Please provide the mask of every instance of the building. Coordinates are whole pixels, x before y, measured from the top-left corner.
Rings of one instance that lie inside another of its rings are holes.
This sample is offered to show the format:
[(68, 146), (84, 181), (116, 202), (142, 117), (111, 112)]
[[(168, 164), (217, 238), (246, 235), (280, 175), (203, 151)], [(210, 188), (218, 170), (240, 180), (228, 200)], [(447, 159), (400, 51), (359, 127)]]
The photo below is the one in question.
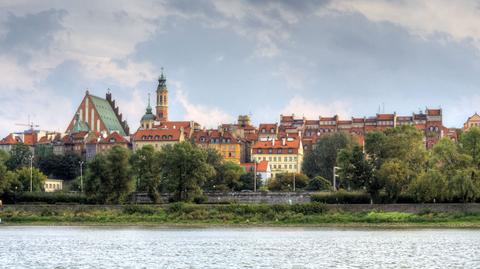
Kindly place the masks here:
[(285, 137), (284, 138), (267, 141), (258, 141), (253, 145), (252, 152), (252, 161), (259, 163), (262, 161), (268, 161), (272, 175), (270, 176), (275, 177), (279, 173), (300, 173), (303, 159), (303, 150), (301, 138)]
[(480, 114), (479, 116), (476, 112), (475, 114), (468, 118), (466, 122), (464, 124), (463, 129), (464, 131), (468, 131), (470, 128), (475, 127), (479, 127), (480, 129)]
[(122, 115), (119, 111), (119, 109), (112, 98), (112, 94), (108, 91), (105, 99), (92, 95), (87, 90), (84, 97), (77, 109), (74, 116), (67, 127), (66, 132), (68, 134), (75, 132), (74, 128), (78, 127), (77, 122), (82, 121), (82, 130), (97, 132), (106, 135), (116, 132), (123, 136), (129, 136), (129, 128), (127, 122), (122, 119)]
[(98, 133), (92, 133), (86, 142), (86, 159), (89, 160), (93, 159), (97, 154), (108, 152), (110, 150), (114, 147), (117, 146), (123, 147), (128, 149), (130, 147), (130, 143), (127, 138), (122, 136), (116, 132), (112, 132), (111, 134), (105, 137), (98, 135)]
[(191, 138), (193, 134), (196, 130), (200, 130), (200, 125), (193, 121), (169, 121), (168, 114), (168, 92), (166, 84), (166, 78), (162, 69), (162, 74), (158, 80), (158, 84), (156, 92), (156, 114), (153, 113), (150, 103), (150, 94), (149, 96), (145, 114), (142, 117), (140, 121), (140, 126), (136, 132), (132, 135), (132, 146), (134, 151), (146, 145), (152, 145), (157, 150), (161, 150), (162, 147), (168, 144), (172, 144), (184, 141)]
[(217, 150), (222, 156), (224, 160), (233, 162), (238, 164), (241, 163), (241, 150), (242, 146), (240, 138), (236, 138), (231, 132), (221, 130), (201, 130), (195, 131), (192, 137), (192, 141), (200, 147), (205, 148), (209, 148)]
[(16, 136), (12, 135), (14, 134), (9, 134), (9, 135), (1, 140), (0, 141), (0, 150), (3, 150), (7, 152), (10, 152), (13, 146), (20, 143), (24, 143), (23, 142), (20, 137)]
[(257, 178), (261, 180), (262, 181), (262, 185), (267, 185), (270, 178), (272, 177), (269, 162), (265, 160), (266, 161), (263, 160), (258, 163), (242, 163), (241, 165), (246, 173), (255, 173), (256, 171), (257, 177)]
[(154, 129), (138, 130), (133, 136), (132, 143), (133, 141), (133, 152), (147, 145), (151, 145), (154, 149), (159, 151), (166, 145), (173, 144), (185, 141), (185, 136), (183, 128), (179, 128), (175, 129)]
[(63, 190), (63, 180), (53, 179), (47, 179), (44, 184), (44, 191), (47, 192), (52, 192), (59, 191)]
[(268, 141), (273, 140), (278, 138), (277, 136), (279, 131), (278, 128), (278, 124), (276, 123), (263, 123), (259, 125), (258, 132), (258, 140), (261, 141)]

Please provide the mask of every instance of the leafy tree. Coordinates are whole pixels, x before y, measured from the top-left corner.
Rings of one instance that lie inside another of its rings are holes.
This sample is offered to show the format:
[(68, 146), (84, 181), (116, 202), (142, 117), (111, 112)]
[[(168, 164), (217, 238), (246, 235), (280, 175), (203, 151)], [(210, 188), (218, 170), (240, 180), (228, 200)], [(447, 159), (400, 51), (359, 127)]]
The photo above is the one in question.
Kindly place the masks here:
[(159, 154), (154, 150), (153, 146), (149, 145), (136, 151), (133, 155), (131, 160), (134, 174), (137, 184), (137, 191), (143, 191), (147, 192), (149, 196), (152, 201), (159, 202), (160, 198), (161, 188), (161, 173), (159, 165)]
[(33, 191), (35, 192), (39, 192), (44, 190), (44, 184), (47, 179), (47, 176), (42, 173), (41, 171), (36, 168), (33, 168), (32, 170), (28, 167), (21, 167), (15, 171), (17, 178), (20, 183), (20, 191), (30, 191), (30, 182), (32, 182)]
[(477, 166), (477, 168), (480, 168), (480, 128), (476, 127), (473, 127), (466, 132), (462, 134), (460, 138), (460, 142), (463, 152), (467, 154), (472, 157), (473, 164)]
[(417, 177), (413, 179), (410, 183), (408, 187), (408, 191), (417, 201), (422, 203), (429, 202), (439, 201), (443, 198), (443, 194), (445, 183), (445, 179), (443, 175), (439, 171), (435, 169), (430, 169), (429, 171), (423, 172)]
[(335, 134), (324, 136), (319, 139), (313, 149), (305, 155), (302, 165), (302, 170), (304, 174), (311, 178), (317, 176), (321, 176), (329, 179), (333, 178), (333, 167), (336, 165), (337, 155), (340, 150), (351, 147), (353, 143), (350, 136), (346, 134), (342, 133), (335, 133)]
[(134, 180), (132, 176), (132, 172), (130, 162), (130, 150), (115, 145), (106, 155), (98, 154), (89, 164), (85, 184), (85, 191), (88, 196), (92, 197), (96, 197), (99, 202), (106, 203), (124, 203), (127, 197), (134, 189)]
[(381, 168), (378, 172), (378, 176), (384, 180), (385, 184), (385, 190), (390, 201), (395, 202), (397, 201), (399, 195), (404, 191), (405, 191), (408, 185), (410, 177), (410, 172), (405, 162), (401, 161), (397, 159), (390, 159), (382, 164)]
[(7, 151), (1, 150), (0, 151), (0, 164), (6, 164), (6, 163), (10, 157), (10, 155)]
[[(274, 179), (270, 180), (268, 188), (273, 191), (293, 191), (293, 185), (294, 179), (295, 181), (295, 189), (298, 190), (304, 189), (307, 186), (308, 182), (308, 177), (305, 175), (297, 173), (296, 174), (292, 173), (280, 173), (276, 175)], [(295, 179), (294, 178), (295, 175)]]
[[(249, 172), (247, 173), (243, 173), (240, 177), (241, 186), (240, 190), (252, 190), (255, 188), (253, 188), (255, 180), (255, 176), (254, 172)], [(256, 189), (259, 190), (262, 186), (262, 179), (260, 174), (258, 174), (256, 178)]]
[(339, 152), (337, 163), (340, 168), (339, 175), (341, 183), (341, 187), (349, 189), (361, 189), (366, 186), (368, 181), (372, 178), (373, 174), (373, 167), (371, 163), (367, 160), (365, 155), (362, 149), (359, 145), (355, 145), (352, 149), (344, 149)]
[(480, 186), (479, 171), (474, 167), (470, 167), (470, 168), (458, 170), (454, 176), (447, 181), (445, 190), (447, 199), (451, 201), (458, 199), (462, 202), (474, 202), (480, 195)]
[(309, 191), (323, 191), (332, 190), (332, 184), (326, 179), (320, 176), (317, 176), (310, 180), (309, 181), (306, 188)]
[(212, 176), (214, 172), (213, 168), (207, 161), (208, 154), (207, 151), (203, 150), (188, 142), (182, 142), (172, 145), (168, 145), (164, 147), (160, 153), (160, 165), (163, 176), (167, 183), (168, 189), (173, 192), (176, 200), (183, 201), (189, 201), (203, 192), (200, 190), (206, 179)]
[(8, 171), (6, 166), (2, 163), (0, 161), (0, 197), (3, 197), (8, 194), (13, 192), (15, 190), (15, 186), (20, 187), (20, 185), (18, 181), (17, 176), (14, 172)]
[(8, 169), (12, 171), (25, 166), (29, 166), (30, 164), (30, 159), (32, 155), (32, 153), (28, 145), (22, 144), (14, 144), (10, 152), (10, 157), (7, 161), (6, 164)]
[(47, 153), (43, 155), (37, 157), (37, 162), (38, 168), (44, 173), (53, 177), (66, 180), (70, 180), (74, 179), (80, 175), (80, 164), (81, 158), (77, 153), (69, 152), (64, 155), (56, 155), (52, 153)]

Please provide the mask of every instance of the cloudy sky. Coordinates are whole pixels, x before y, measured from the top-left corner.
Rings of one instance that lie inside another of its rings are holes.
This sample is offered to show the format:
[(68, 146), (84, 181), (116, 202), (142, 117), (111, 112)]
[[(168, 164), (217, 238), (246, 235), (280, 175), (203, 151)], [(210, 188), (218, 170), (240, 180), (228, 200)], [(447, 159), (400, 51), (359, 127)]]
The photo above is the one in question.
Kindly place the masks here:
[(22, 128), (14, 124), (26, 122), (29, 115), (43, 129), (63, 131), (87, 89), (102, 97), (109, 87), (132, 128), (136, 130), (140, 118), (145, 110), (147, 94), (154, 92), (161, 67), (165, 67), (170, 93), (170, 118), (175, 119), (193, 119), (209, 127), (225, 122), (233, 122), (238, 114), (251, 114), (254, 122), (277, 122), (281, 113), (314, 117), (338, 114), (343, 117), (373, 115), (380, 111), (410, 114), (426, 107), (443, 108), (445, 126), (460, 127), (469, 115), (480, 109), (480, 1), (335, 0), (303, 1), (290, 0), (278, 1), (184, 1), (48, 1), (2, 0), (0, 4), (0, 137)]

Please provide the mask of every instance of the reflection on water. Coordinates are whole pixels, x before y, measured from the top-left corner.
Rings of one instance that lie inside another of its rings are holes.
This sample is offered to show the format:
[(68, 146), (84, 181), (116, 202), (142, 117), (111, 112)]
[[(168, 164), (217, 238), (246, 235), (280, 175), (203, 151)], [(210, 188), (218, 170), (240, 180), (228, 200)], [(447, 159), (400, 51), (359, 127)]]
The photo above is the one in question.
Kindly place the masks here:
[(480, 268), (480, 230), (368, 230), (306, 229), (296, 228), (260, 228), (236, 229), (232, 228), (198, 229), (176, 229), (93, 227), (0, 227), (0, 268), (327, 268), (475, 268)]

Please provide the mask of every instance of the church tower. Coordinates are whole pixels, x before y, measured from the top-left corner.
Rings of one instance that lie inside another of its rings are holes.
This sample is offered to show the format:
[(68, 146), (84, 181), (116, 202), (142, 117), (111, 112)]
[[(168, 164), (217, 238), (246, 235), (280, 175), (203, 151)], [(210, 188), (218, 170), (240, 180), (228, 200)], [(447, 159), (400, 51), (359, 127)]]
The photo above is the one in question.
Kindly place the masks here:
[(167, 122), (168, 120), (168, 91), (166, 85), (166, 78), (163, 72), (163, 68), (162, 67), (162, 72), (160, 77), (158, 80), (159, 83), (157, 88), (156, 95), (157, 93), (156, 112), (156, 120), (157, 120), (161, 122)]

